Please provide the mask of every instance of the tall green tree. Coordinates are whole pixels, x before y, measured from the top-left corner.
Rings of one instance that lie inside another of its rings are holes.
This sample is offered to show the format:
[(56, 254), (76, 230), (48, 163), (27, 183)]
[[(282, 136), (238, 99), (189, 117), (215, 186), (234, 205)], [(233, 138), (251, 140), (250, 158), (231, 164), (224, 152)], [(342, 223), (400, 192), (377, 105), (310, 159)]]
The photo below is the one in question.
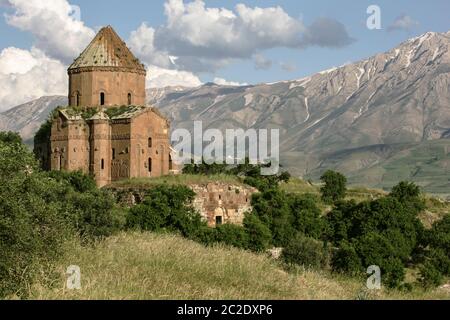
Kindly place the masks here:
[(333, 171), (328, 169), (320, 178), (323, 184), (321, 188), (321, 192), (323, 201), (328, 204), (332, 204), (344, 199), (346, 195), (346, 190), (347, 180), (345, 176), (338, 172)]

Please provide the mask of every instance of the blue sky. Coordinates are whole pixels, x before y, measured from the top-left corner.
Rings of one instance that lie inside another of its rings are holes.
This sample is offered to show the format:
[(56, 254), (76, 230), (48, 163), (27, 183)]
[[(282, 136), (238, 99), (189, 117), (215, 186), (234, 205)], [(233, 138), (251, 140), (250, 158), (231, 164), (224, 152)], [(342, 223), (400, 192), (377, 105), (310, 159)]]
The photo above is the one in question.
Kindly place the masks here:
[[(39, 8), (41, 2), (45, 10), (54, 10), (50, 7), (53, 2), (55, 7), (67, 2), (80, 7), (84, 36), (74, 35), (73, 39), (68, 36), (69, 45), (78, 49), (85, 45), (86, 39), (101, 26), (111, 24), (126, 42), (130, 43), (131, 33), (136, 30), (146, 21), (142, 34), (136, 37), (133, 51), (148, 65), (156, 64), (158, 67), (188, 72), (204, 83), (219, 78), (240, 83), (259, 83), (300, 78), (313, 73), (346, 63), (359, 60), (390, 49), (407, 39), (429, 31), (446, 32), (450, 30), (450, 0), (419, 1), (403, 0), (390, 1), (372, 0), (319, 0), (309, 1), (287, 0), (204, 0), (206, 8), (225, 8), (237, 16), (237, 6), (243, 4), (252, 11), (255, 7), (264, 8), (279, 8), (290, 17), (293, 28), (303, 26), (314, 33), (315, 21), (321, 18), (336, 22), (343, 28), (342, 32), (349, 41), (343, 40), (339, 45), (330, 45), (326, 43), (322, 47), (316, 46), (323, 41), (319, 38), (307, 45), (290, 43), (295, 40), (292, 36), (285, 40), (267, 39), (267, 46), (263, 37), (241, 52), (236, 43), (243, 45), (253, 40), (252, 32), (259, 32), (253, 27), (256, 20), (238, 30), (248, 34), (237, 42), (231, 42), (230, 58), (220, 52), (229, 50), (226, 46), (215, 51), (214, 46), (220, 45), (220, 35), (206, 43), (204, 49), (187, 44), (182, 37), (187, 35), (178, 35), (175, 29), (166, 28), (168, 23), (168, 17), (163, 7), (168, 0), (127, 0), (28, 0)], [(4, 14), (20, 16), (20, 10), (26, 10), (25, 0), (0, 0), (0, 52), (7, 48), (16, 48), (28, 51), (36, 47), (49, 57), (59, 60), (65, 67), (72, 56), (77, 55), (68, 48), (59, 52), (47, 37), (53, 30), (49, 28), (45, 29), (45, 25), (51, 25), (56, 18), (46, 21), (45, 12), (36, 10), (36, 14), (28, 12), (26, 18), (15, 22), (8, 21)], [(368, 5), (378, 5), (381, 10), (382, 30), (369, 30), (366, 25)], [(137, 42), (142, 41), (151, 30), (155, 32), (155, 49), (147, 50)], [(279, 28), (284, 27), (269, 17), (271, 13), (267, 11), (266, 22), (255, 26), (270, 30), (272, 21)], [(193, 23), (206, 26), (201, 31), (207, 33), (215, 27), (214, 22), (208, 24), (198, 17)], [(181, 56), (175, 65), (167, 65), (167, 61), (160, 63), (169, 56)], [(267, 63), (262, 69), (254, 67), (257, 56)], [(157, 62), (153, 56), (154, 52), (164, 52), (166, 56)], [(329, 28), (319, 35), (327, 38), (326, 32), (332, 32)], [(394, 30), (387, 31), (395, 22), (398, 27)], [(178, 31), (187, 27), (180, 23)], [(185, 0), (185, 5), (193, 2)], [(191, 42), (198, 38), (191, 37)], [(188, 51), (189, 57), (184, 56)], [(173, 0), (173, 4), (180, 1)]]

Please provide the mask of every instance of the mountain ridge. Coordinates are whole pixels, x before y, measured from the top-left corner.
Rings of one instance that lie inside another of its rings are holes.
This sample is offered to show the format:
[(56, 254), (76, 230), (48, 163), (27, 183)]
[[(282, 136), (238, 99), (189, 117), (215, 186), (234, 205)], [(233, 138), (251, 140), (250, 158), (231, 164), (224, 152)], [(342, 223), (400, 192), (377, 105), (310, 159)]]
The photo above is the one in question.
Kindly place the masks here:
[[(409, 163), (409, 157), (413, 157), (417, 167), (398, 175), (398, 179), (413, 179), (426, 167), (434, 173), (416, 181), (426, 189), (437, 178), (440, 182), (439, 186), (428, 189), (435, 193), (441, 189), (442, 193), (450, 194), (450, 183), (443, 181), (442, 177), (450, 177), (450, 88), (450, 31), (445, 33), (430, 32), (403, 42), (395, 48), (360, 61), (327, 70), (299, 79), (244, 86), (224, 86), (208, 84), (195, 88), (172, 87), (147, 90), (148, 102), (158, 107), (172, 121), (173, 127), (192, 129), (192, 121), (202, 120), (204, 128), (243, 128), (280, 128), (282, 163), (296, 175), (316, 179), (328, 168), (340, 170), (349, 176), (351, 182), (386, 188), (390, 185), (389, 172), (396, 172), (400, 158)], [(22, 111), (24, 120), (15, 122), (25, 125), (30, 118), (26, 104), (15, 108), (17, 116)], [(18, 125), (8, 126), (29, 135), (36, 126), (28, 124), (25, 131)], [(433, 151), (428, 160), (421, 156), (415, 159), (427, 145)], [(7, 128), (4, 118), (12, 116), (7, 112), (0, 115), (0, 129)], [(53, 97), (53, 101), (60, 103), (64, 97)], [(436, 158), (435, 164), (431, 167), (426, 162)], [(48, 101), (46, 112), (54, 105)]]

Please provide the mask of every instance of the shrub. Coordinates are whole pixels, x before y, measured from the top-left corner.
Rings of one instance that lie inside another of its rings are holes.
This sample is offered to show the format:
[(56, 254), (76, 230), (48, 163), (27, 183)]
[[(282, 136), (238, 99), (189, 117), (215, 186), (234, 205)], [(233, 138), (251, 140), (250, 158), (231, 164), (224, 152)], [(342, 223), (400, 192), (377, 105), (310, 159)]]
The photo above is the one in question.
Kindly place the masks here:
[(450, 276), (450, 215), (447, 215), (441, 220), (434, 223), (431, 230), (427, 231), (425, 234), (425, 240), (423, 246), (426, 247), (425, 254), (425, 262), (420, 270), (421, 276), (420, 283), (426, 287), (437, 286), (441, 284), (444, 276)]
[(78, 232), (82, 237), (89, 240), (95, 238), (100, 238), (109, 236), (124, 228), (126, 216), (126, 211), (116, 206), (116, 201), (112, 194), (108, 191), (96, 189), (91, 191), (82, 193), (78, 192), (70, 192), (67, 196), (66, 213), (65, 218)]
[(258, 252), (263, 251), (268, 248), (271, 242), (272, 236), (269, 228), (264, 224), (261, 221), (256, 215), (250, 213), (245, 215), (244, 222), (244, 228), (247, 234), (247, 248), (253, 251)]
[(429, 288), (436, 287), (442, 284), (443, 280), (443, 275), (433, 263), (429, 261), (426, 261), (420, 268), (420, 274), (419, 283), (425, 288)]
[(320, 177), (321, 181), (325, 184), (321, 188), (322, 199), (326, 203), (331, 204), (344, 199), (346, 195), (346, 188), (347, 180), (345, 176), (339, 173), (334, 171), (328, 170)]
[(22, 144), (22, 139), (20, 135), (18, 133), (9, 131), (7, 132), (0, 132), (0, 141), (1, 141), (7, 144)]
[(270, 229), (272, 236), (274, 246), (282, 247), (286, 245), (295, 234), (295, 230), (292, 224), (293, 220), (291, 209), (289, 205), (289, 199), (285, 192), (278, 189), (273, 189), (274, 188), (253, 195), (252, 199), (253, 213), (255, 215)]
[(405, 274), (403, 262), (401, 260), (395, 253), (395, 243), (392, 243), (382, 235), (374, 232), (370, 232), (357, 240), (356, 245), (356, 249), (362, 261), (364, 267), (368, 267), (372, 265), (376, 265), (380, 267), (382, 274), (383, 284), (391, 288), (398, 287), (404, 279)]
[(248, 248), (248, 235), (244, 227), (236, 225), (230, 224), (224, 224), (216, 227), (215, 231), (216, 241), (222, 243), (239, 248)]
[(362, 273), (363, 269), (361, 259), (356, 251), (355, 247), (349, 243), (343, 242), (337, 250), (333, 254), (331, 263), (333, 271), (347, 274), (352, 275), (356, 275)]
[(26, 286), (31, 280), (34, 274), (35, 266), (38, 262), (50, 260), (58, 256), (61, 251), (61, 246), (70, 235), (70, 230), (61, 214), (61, 202), (57, 201), (57, 195), (62, 193), (61, 186), (38, 171), (33, 155), (22, 144), (6, 143), (0, 141), (0, 196), (0, 297), (4, 297), (10, 294), (16, 294), (20, 297), (26, 296)]
[(329, 251), (326, 247), (323, 242), (307, 237), (299, 233), (296, 237), (291, 240), (287, 246), (283, 249), (281, 257), (285, 263), (289, 264), (293, 264), (302, 265), (309, 268), (324, 268), (328, 266), (329, 262)]
[(91, 176), (87, 175), (80, 171), (69, 172), (65, 171), (49, 171), (49, 176), (56, 180), (61, 182), (66, 183), (76, 191), (81, 193), (91, 191), (97, 189), (95, 181)]
[(164, 229), (170, 231), (180, 232), (184, 236), (190, 238), (197, 238), (199, 231), (205, 224), (202, 220), (200, 215), (196, 212), (192, 206), (192, 202), (194, 198), (195, 194), (191, 189), (185, 186), (173, 186), (161, 185), (152, 188), (142, 204), (132, 208), (129, 213), (126, 224), (128, 228), (137, 228), (142, 230), (157, 231)]
[(306, 235), (313, 238), (318, 239), (322, 238), (326, 226), (325, 221), (321, 216), (321, 210), (317, 207), (315, 196), (309, 194), (299, 195), (291, 194), (293, 195), (289, 195), (289, 204), (290, 208), (293, 218), (293, 227), (296, 231)]
[(394, 186), (389, 196), (395, 198), (407, 208), (411, 215), (415, 215), (425, 209), (425, 200), (421, 198), (421, 192), (419, 187), (413, 183), (401, 182), (395, 186)]

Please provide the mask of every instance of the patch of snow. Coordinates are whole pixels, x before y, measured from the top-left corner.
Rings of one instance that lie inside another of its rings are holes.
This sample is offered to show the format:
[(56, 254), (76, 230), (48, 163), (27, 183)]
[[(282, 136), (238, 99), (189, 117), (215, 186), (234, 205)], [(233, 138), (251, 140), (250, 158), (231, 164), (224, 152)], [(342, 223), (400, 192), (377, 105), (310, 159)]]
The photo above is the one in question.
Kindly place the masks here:
[(322, 75), (327, 74), (332, 73), (332, 72), (337, 70), (338, 68), (336, 67), (331, 68), (320, 72), (318, 73)]
[(244, 96), (245, 102), (245, 106), (248, 106), (253, 100), (253, 94), (248, 94)]
[(292, 88), (300, 87), (304, 86), (311, 81), (311, 77), (307, 77), (305, 78), (301, 78), (303, 79), (296, 80), (290, 84), (289, 90), (294, 89)]
[(435, 50), (432, 58), (431, 61), (434, 61), (438, 56), (440, 52), (438, 51), (441, 49), (437, 48)]
[(308, 97), (305, 97), (304, 99), (307, 115), (307, 116), (304, 122), (302, 123), (306, 123), (310, 118), (309, 106), (308, 101)]
[(213, 103), (204, 110), (204, 111), (200, 113), (197, 117), (199, 117), (204, 114), (208, 111), (219, 102), (223, 100), (225, 97), (225, 95), (220, 95), (216, 97)]
[(411, 64), (411, 59), (413, 56), (413, 51), (415, 50), (410, 50), (406, 56), (406, 61), (405, 68), (408, 68)]
[(356, 72), (357, 84), (357, 89), (359, 89), (360, 85), (360, 81), (362, 77), (365, 73), (365, 69), (363, 68), (358, 68), (358, 69), (361, 73), (359, 76)]
[(324, 118), (319, 118), (321, 119), (317, 120), (313, 123), (304, 129), (305, 130), (307, 130), (312, 127), (319, 123), (327, 117), (322, 117)]

